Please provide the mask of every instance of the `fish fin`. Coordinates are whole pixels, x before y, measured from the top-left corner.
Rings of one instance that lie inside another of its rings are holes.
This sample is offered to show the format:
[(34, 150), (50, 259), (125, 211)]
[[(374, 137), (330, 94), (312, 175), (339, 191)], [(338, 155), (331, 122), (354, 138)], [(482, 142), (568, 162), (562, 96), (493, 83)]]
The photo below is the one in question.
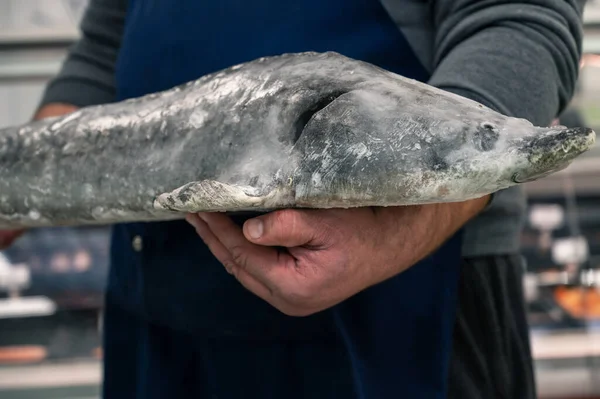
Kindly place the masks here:
[(260, 190), (254, 187), (223, 183), (215, 180), (204, 180), (188, 183), (172, 191), (158, 195), (154, 201), (154, 207), (158, 209), (176, 211), (190, 213), (203, 212), (256, 210), (267, 208), (269, 203), (273, 203), (275, 191), (269, 191), (266, 195)]

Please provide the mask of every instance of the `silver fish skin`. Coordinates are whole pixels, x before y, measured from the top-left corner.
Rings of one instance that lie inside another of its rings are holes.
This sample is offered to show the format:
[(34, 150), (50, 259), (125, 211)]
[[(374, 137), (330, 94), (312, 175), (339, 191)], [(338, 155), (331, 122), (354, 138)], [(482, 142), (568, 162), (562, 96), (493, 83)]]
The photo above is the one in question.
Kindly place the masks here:
[(526, 120), (504, 116), (476, 102), (397, 75), (370, 64), (333, 53), (309, 52), (268, 57), (237, 65), (165, 91), (125, 101), (83, 108), (71, 114), (0, 130), (0, 228), (103, 224), (181, 219), (187, 212), (214, 211), (240, 212), (292, 208), (343, 208), (373, 206), (395, 206), (468, 200), (551, 174), (565, 167), (595, 143), (595, 132), (588, 128), (536, 127)]

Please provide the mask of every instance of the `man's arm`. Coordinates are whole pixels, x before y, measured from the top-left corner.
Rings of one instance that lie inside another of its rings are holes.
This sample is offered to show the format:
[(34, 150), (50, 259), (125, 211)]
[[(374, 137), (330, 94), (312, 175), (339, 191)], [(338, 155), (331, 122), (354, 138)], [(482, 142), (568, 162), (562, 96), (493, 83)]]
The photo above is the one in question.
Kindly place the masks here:
[[(488, 197), (467, 202), (377, 209), (321, 210), (315, 211), (293, 210), (276, 211), (247, 221), (241, 230), (222, 214), (189, 215), (188, 219), (214, 254), (245, 287), (283, 312), (292, 315), (308, 315), (332, 306), (369, 287), (402, 272), (432, 252), (467, 222), (484, 209)], [(532, 0), (528, 1), (490, 0), (431, 0), (435, 28), (434, 69), (430, 84), (483, 103), (503, 113), (526, 118), (539, 125), (548, 124), (566, 105), (573, 94), (581, 52), (582, 32), (581, 14), (584, 1), (564, 0)], [(288, 248), (286, 253), (272, 246)]]
[(121, 42), (127, 6), (127, 0), (91, 0), (88, 4), (80, 25), (81, 37), (70, 49), (59, 73), (47, 86), (35, 117), (36, 119), (68, 113), (80, 107), (110, 102), (114, 100), (115, 92), (115, 66)]
[(554, 117), (564, 110), (574, 93), (582, 50), (583, 25), (581, 17), (586, 0), (431, 0), (435, 32), (434, 53), (434, 71), (429, 84), (478, 101), (504, 114), (525, 118), (537, 125), (548, 125)]

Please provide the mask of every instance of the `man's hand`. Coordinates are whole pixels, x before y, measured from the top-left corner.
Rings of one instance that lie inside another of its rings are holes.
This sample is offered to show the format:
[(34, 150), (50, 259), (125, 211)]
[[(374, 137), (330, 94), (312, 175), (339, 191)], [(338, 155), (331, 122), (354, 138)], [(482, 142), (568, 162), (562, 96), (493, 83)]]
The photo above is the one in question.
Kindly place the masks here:
[(70, 104), (56, 103), (48, 104), (40, 108), (35, 114), (33, 118), (35, 120), (45, 119), (45, 118), (61, 116), (75, 111), (79, 108)]
[[(77, 107), (67, 104), (58, 104), (48, 104), (37, 111), (33, 119), (36, 120), (43, 119), (49, 117), (60, 116), (74, 111), (78, 109)], [(26, 232), (23, 228), (19, 230), (0, 230), (0, 250), (10, 247), (14, 242), (16, 240)]]
[(284, 313), (293, 316), (306, 316), (333, 306), (369, 287), (395, 276), (429, 255), (465, 223), (483, 209), (490, 198), (486, 197), (466, 202), (403, 207), (320, 210), (286, 210), (276, 211), (247, 221), (241, 229), (225, 215), (218, 213), (189, 214), (187, 218), (215, 256), (242, 285)]
[(24, 234), (25, 230), (0, 230), (0, 250), (3, 250), (11, 246), (20, 236)]

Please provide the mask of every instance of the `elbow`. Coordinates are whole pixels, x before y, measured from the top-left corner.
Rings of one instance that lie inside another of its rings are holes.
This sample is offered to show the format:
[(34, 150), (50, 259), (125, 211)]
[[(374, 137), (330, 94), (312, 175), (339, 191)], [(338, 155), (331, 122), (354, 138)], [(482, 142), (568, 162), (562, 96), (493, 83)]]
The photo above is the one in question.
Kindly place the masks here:
[[(582, 12), (582, 0), (544, 0), (520, 1), (500, 0), (484, 2), (473, 0), (454, 2), (451, 9), (437, 15), (434, 63), (435, 68), (458, 46), (468, 41), (483, 42), (476, 39), (485, 37), (491, 53), (497, 52), (513, 56), (514, 63), (528, 63), (531, 76), (513, 76), (517, 78), (532, 78), (535, 73), (547, 80), (539, 83), (551, 86), (546, 94), (554, 95), (553, 117), (565, 109), (574, 94), (579, 74), (579, 67), (582, 54), (583, 31)], [(514, 68), (522, 72), (524, 68)]]

